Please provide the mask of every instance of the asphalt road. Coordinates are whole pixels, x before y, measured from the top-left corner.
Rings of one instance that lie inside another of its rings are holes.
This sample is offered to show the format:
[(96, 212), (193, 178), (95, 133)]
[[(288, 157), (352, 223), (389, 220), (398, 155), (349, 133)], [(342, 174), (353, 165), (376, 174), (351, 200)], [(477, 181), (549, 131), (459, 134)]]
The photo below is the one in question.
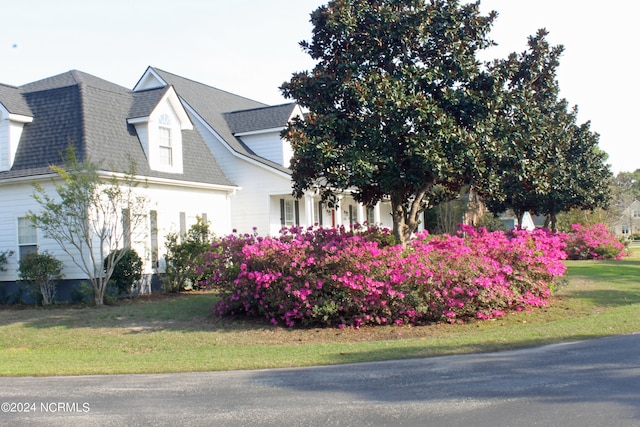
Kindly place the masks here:
[(405, 426), (563, 426), (640, 426), (640, 333), (572, 343), (551, 345), (530, 349), (495, 353), (293, 369), (195, 373), (183, 374), (0, 378), (0, 426), (46, 425), (51, 426)]

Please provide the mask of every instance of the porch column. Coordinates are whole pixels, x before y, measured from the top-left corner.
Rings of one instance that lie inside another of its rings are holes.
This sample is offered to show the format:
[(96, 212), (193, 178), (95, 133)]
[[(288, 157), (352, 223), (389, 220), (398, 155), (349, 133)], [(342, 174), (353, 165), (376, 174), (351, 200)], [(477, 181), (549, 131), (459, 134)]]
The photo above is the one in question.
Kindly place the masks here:
[(374, 223), (377, 225), (380, 225), (381, 223), (381, 215), (380, 202), (377, 202), (373, 208)]
[(366, 214), (365, 207), (363, 204), (359, 203), (357, 205), (356, 219), (357, 223), (361, 225), (362, 226), (366, 220)]
[(314, 217), (315, 217), (314, 213), (315, 211), (314, 194), (310, 193), (305, 193), (304, 197), (305, 199), (305, 212), (306, 226), (314, 226)]

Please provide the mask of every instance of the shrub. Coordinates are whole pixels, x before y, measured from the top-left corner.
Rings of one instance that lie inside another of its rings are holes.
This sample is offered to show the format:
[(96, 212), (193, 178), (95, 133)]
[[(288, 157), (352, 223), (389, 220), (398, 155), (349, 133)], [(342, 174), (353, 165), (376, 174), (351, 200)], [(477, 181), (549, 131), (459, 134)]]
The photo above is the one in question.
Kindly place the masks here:
[(42, 301), (43, 305), (47, 305), (53, 302), (55, 298), (57, 282), (63, 278), (62, 272), (63, 266), (62, 262), (57, 259), (46, 251), (42, 253), (30, 253), (20, 259), (18, 271), (20, 278), (34, 288), (34, 290), (42, 296)]
[(572, 224), (572, 231), (566, 235), (566, 250), (568, 259), (575, 260), (584, 260), (621, 259), (626, 253), (626, 246), (618, 240), (614, 234), (609, 231), (605, 225), (601, 224), (596, 224), (587, 226), (578, 224)]
[(380, 239), (342, 229), (285, 229), (279, 237), (229, 236), (213, 244), (213, 250), (201, 258), (197, 270), (207, 279), (202, 282), (219, 290), (222, 298), (215, 308), (216, 314), (244, 314), (264, 316), (275, 324), (328, 325), (357, 327), (368, 324), (410, 323), (414, 324), (434, 321), (497, 317), (509, 310), (520, 310), (547, 304), (553, 280), (564, 273), (565, 267), (561, 260), (565, 257), (561, 236), (542, 231), (489, 232), (466, 227), (456, 235), (431, 236), (426, 233), (419, 235), (404, 248), (400, 245), (381, 246)]
[(8, 259), (7, 258), (13, 254), (13, 251), (3, 251), (1, 252), (0, 253), (0, 272), (6, 271), (6, 270), (5, 266), (8, 261)]
[[(135, 250), (131, 249), (117, 249), (114, 259), (116, 259), (122, 254), (112, 273), (110, 280), (114, 285), (118, 294), (125, 292), (130, 297), (134, 288), (142, 276), (142, 260)], [(105, 261), (105, 269), (106, 267), (106, 259)]]
[(199, 216), (196, 223), (192, 226), (184, 237), (176, 233), (171, 233), (167, 235), (165, 245), (167, 249), (167, 253), (166, 257), (167, 261), (166, 271), (162, 279), (163, 288), (167, 292), (179, 292), (186, 289), (198, 286), (199, 280), (199, 276), (196, 274), (193, 266), (200, 255), (209, 250), (212, 236), (209, 230), (209, 225), (202, 220)]

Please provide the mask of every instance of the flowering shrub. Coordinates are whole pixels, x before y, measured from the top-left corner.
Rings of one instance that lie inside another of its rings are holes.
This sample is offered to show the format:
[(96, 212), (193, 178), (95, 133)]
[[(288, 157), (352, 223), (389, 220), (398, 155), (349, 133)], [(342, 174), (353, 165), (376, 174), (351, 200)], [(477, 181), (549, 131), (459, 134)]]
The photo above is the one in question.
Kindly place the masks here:
[(585, 226), (578, 224), (572, 224), (573, 232), (568, 233), (566, 239), (566, 250), (568, 259), (575, 260), (584, 260), (591, 259), (595, 260), (610, 259), (620, 259), (626, 254), (626, 246), (618, 240), (615, 235), (608, 230), (604, 224), (596, 224), (589, 226)]
[(207, 278), (201, 285), (219, 289), (222, 299), (213, 310), (218, 314), (246, 314), (264, 316), (274, 324), (297, 325), (326, 325), (358, 327), (369, 324), (413, 324), (444, 320), (453, 321), (474, 318), (486, 319), (503, 315), (507, 310), (518, 310), (547, 305), (554, 278), (565, 273), (562, 237), (542, 230), (505, 232), (463, 227), (457, 235), (431, 236), (427, 233), (420, 234), (404, 248), (400, 245), (386, 244), (389, 231), (376, 229), (361, 233), (335, 229), (284, 229), (279, 237), (259, 237), (255, 235), (227, 236), (214, 243), (212, 250), (199, 260), (198, 273)]

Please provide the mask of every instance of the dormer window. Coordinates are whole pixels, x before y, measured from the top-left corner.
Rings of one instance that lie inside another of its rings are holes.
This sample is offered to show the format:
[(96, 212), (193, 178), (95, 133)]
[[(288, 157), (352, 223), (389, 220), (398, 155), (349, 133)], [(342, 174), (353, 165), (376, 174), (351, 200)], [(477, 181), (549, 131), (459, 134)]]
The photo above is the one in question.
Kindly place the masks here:
[[(183, 173), (183, 131), (192, 130), (193, 126), (173, 87), (167, 87), (134, 94), (136, 97), (135, 102), (140, 103), (131, 109), (140, 115), (126, 119), (130, 125), (134, 125), (144, 152), (147, 157), (150, 168), (155, 171), (179, 174)], [(150, 103), (150, 99), (159, 96), (159, 100)]]
[(159, 159), (160, 163), (164, 166), (173, 166), (172, 137), (171, 121), (170, 117), (166, 114), (162, 114), (159, 119)]

